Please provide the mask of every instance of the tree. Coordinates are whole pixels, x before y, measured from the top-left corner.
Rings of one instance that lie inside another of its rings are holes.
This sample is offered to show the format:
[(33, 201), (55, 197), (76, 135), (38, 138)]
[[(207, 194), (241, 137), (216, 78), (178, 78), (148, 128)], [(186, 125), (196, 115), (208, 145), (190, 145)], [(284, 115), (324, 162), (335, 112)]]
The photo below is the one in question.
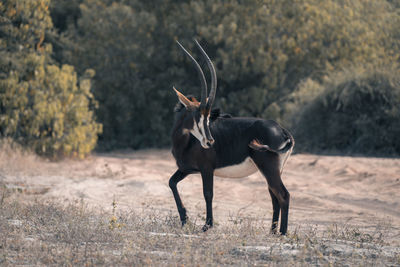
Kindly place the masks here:
[(8, 0), (0, 4), (1, 18), (0, 67), (0, 133), (2, 137), (11, 137), (16, 141), (30, 147), (40, 154), (48, 155), (52, 157), (68, 155), (85, 156), (95, 147), (97, 136), (101, 131), (101, 125), (95, 122), (90, 106), (96, 105), (90, 90), (91, 77), (95, 74), (90, 69), (78, 79), (77, 75), (72, 66), (66, 65), (58, 66), (52, 58), (52, 47), (46, 40), (46, 34), (53, 34), (53, 25), (48, 11), (49, 1), (45, 0), (34, 1), (24, 0)]
[(294, 127), (300, 149), (311, 151), (327, 151), (391, 155), (400, 154), (400, 142), (398, 137), (400, 133), (400, 83), (398, 66), (382, 66), (378, 69), (374, 66), (360, 66), (330, 74), (322, 83), (307, 81), (300, 86), (300, 90), (309, 92), (312, 86), (315, 95), (310, 97), (298, 109)]
[(172, 107), (176, 100), (171, 88), (173, 84), (186, 93), (198, 95), (200, 91), (196, 71), (174, 42), (177, 38), (190, 50), (204, 67), (204, 63), (192, 42), (193, 36), (199, 40), (213, 60), (217, 68), (218, 80), (217, 105), (235, 115), (274, 118), (286, 124), (290, 123), (293, 109), (286, 109), (293, 104), (291, 95), (305, 79), (309, 78), (316, 82), (322, 82), (327, 74), (358, 64), (389, 64), (399, 60), (399, 14), (397, 5), (385, 0), (327, 1), (310, 0), (294, 1), (263, 0), (235, 1), (210, 0), (192, 1), (84, 0), (80, 6), (81, 15), (76, 24), (68, 27), (68, 35), (75, 45), (64, 51), (63, 60), (75, 66), (81, 74), (84, 69), (94, 67), (97, 74), (94, 78), (94, 93), (100, 104), (97, 115), (104, 125), (104, 133), (100, 140), (108, 147), (126, 147), (139, 148), (153, 146), (163, 146), (169, 143), (169, 133), (173, 118)]

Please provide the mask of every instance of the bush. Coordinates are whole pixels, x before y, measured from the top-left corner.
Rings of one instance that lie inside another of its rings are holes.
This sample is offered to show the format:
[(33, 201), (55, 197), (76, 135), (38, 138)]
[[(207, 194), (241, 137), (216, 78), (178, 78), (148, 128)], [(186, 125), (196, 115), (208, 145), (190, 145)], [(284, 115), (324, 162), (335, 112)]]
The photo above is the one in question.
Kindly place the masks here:
[[(129, 5), (116, 1), (111, 4), (107, 1), (84, 1), (80, 6), (81, 16), (77, 23), (78, 29), (69, 33), (74, 41), (73, 49), (64, 51), (65, 60), (76, 66), (80, 72), (88, 68), (95, 68), (96, 74), (94, 78), (94, 95), (100, 104), (97, 113), (99, 120), (104, 124), (104, 132), (100, 139), (103, 148), (119, 148), (123, 147), (142, 148), (153, 146), (166, 146), (169, 142), (169, 133), (173, 117), (172, 112), (174, 104), (168, 107), (167, 103), (174, 103), (176, 99), (172, 92), (172, 86), (165, 84), (168, 79), (169, 70), (163, 57), (167, 51), (157, 51), (159, 46), (167, 47), (168, 43), (159, 43), (157, 40), (161, 34), (157, 26), (157, 19), (155, 14), (139, 9), (135, 0)], [(169, 42), (173, 45), (173, 38)]]
[(52, 157), (72, 155), (82, 157), (89, 153), (96, 145), (97, 136), (101, 131), (101, 125), (94, 121), (93, 109), (96, 105), (91, 91), (91, 79), (94, 75), (93, 70), (87, 70), (79, 79), (73, 66), (67, 65), (58, 66), (52, 58), (52, 46), (47, 42), (46, 35), (54, 34), (52, 24), (48, 9), (50, 1), (42, 0), (37, 1), (15, 0), (8, 0), (0, 4), (1, 18), (2, 22), (0, 32), (5, 38), (0, 41), (0, 137), (11, 137), (16, 141), (29, 147), (38, 153)]
[(34, 75), (29, 81), (25, 81), (15, 72), (11, 72), (8, 78), (0, 81), (0, 98), (1, 102), (0, 129), (2, 136), (12, 137), (20, 143), (28, 145), (38, 153), (49, 156), (72, 155), (82, 157), (89, 153), (96, 146), (97, 136), (101, 131), (101, 125), (93, 121), (93, 112), (89, 110), (89, 106), (95, 104), (90, 89), (90, 73), (78, 82), (76, 74), (72, 66), (64, 65), (60, 68), (54, 65), (43, 65), (43, 58), (32, 53), (26, 60), (26, 65), (31, 65), (34, 70)]
[[(216, 103), (227, 112), (241, 116), (255, 116), (282, 120), (287, 110), (281, 109), (280, 101), (292, 92), (301, 80), (310, 77), (318, 82), (327, 73), (356, 62), (363, 64), (381, 59), (388, 63), (398, 59), (399, 35), (398, 24), (399, 16), (395, 6), (385, 0), (329, 1), (308, 0), (304, 1), (249, 0), (244, 4), (240, 1), (205, 0), (201, 1), (137, 1), (83, 0), (80, 6), (80, 16), (76, 21), (72, 18), (65, 20), (70, 22), (65, 28), (74, 45), (64, 51), (64, 60), (75, 66), (79, 72), (91, 67), (96, 70), (94, 93), (99, 102), (98, 117), (104, 125), (104, 134), (100, 137), (103, 144), (110, 148), (123, 147), (141, 148), (152, 146), (164, 146), (168, 144), (173, 115), (171, 110), (177, 100), (171, 89), (173, 84), (185, 93), (199, 95), (200, 90), (197, 74), (191, 63), (174, 42), (177, 38), (205, 65), (192, 41), (193, 36), (197, 38), (215, 63), (218, 77), (218, 89)], [(73, 9), (77, 4), (78, 0), (67, 3)], [(64, 0), (58, 5), (66, 5)]]
[[(319, 94), (307, 104), (300, 108), (300, 114), (295, 121), (295, 134), (299, 148), (316, 151), (346, 151), (350, 153), (359, 153), (393, 155), (400, 155), (400, 86), (399, 69), (395, 67), (390, 69), (386, 68), (377, 69), (365, 67), (342, 71), (329, 76), (323, 83), (319, 84)], [(304, 82), (299, 90), (307, 91), (307, 87), (315, 86), (315, 83)]]
[[(389, 64), (399, 61), (400, 37), (399, 1), (378, 0), (330, 1), (308, 0), (299, 1), (251, 0), (245, 2), (236, 0), (166, 1), (112, 0), (5, 0), (0, 2), (0, 79), (5, 100), (1, 112), (3, 119), (1, 132), (26, 141), (31, 145), (41, 143), (31, 140), (55, 136), (60, 140), (48, 145), (33, 145), (40, 153), (84, 154), (92, 148), (100, 128), (93, 120), (94, 101), (88, 90), (80, 89), (83, 85), (79, 80), (90, 82), (90, 77), (85, 74), (87, 69), (95, 69), (92, 93), (100, 105), (95, 114), (104, 126), (104, 132), (99, 138), (103, 148), (138, 148), (167, 146), (170, 142), (169, 134), (173, 121), (173, 107), (177, 100), (171, 88), (173, 84), (185, 93), (198, 95), (200, 91), (197, 74), (192, 64), (176, 45), (175, 40), (179, 40), (205, 65), (192, 41), (193, 37), (197, 38), (215, 63), (218, 76), (218, 91), (215, 105), (234, 115), (271, 118), (287, 124), (295, 116), (298, 106), (309, 102), (303, 96), (312, 96), (315, 92), (305, 92), (304, 80), (317, 91), (325, 75), (355, 64)], [(58, 103), (38, 104), (54, 99), (63, 90), (78, 94), (76, 102), (82, 101), (80, 110), (87, 109), (78, 117), (85, 120), (81, 126), (74, 123), (62, 126), (75, 132), (72, 142), (67, 132), (61, 137), (61, 117)], [(28, 110), (36, 108), (51, 109), (59, 124), (51, 126), (51, 133), (43, 131), (55, 121), (47, 115), (41, 115), (44, 121), (35, 133), (17, 133), (18, 127), (28, 124)], [(297, 86), (304, 88), (296, 103), (290, 101)], [(67, 86), (60, 79), (71, 80)], [(73, 70), (66, 63), (73, 65), (78, 75)], [(54, 89), (47, 93), (47, 86)], [(65, 147), (59, 142), (71, 144)]]

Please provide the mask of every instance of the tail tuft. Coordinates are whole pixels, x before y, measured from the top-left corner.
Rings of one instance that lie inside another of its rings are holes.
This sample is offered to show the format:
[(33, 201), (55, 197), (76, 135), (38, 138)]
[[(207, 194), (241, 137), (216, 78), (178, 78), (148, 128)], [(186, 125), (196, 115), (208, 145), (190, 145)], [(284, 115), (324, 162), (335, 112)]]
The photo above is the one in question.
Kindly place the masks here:
[(282, 153), (286, 153), (288, 150), (292, 148), (294, 144), (293, 143), (292, 138), (288, 138), (277, 150), (273, 149), (267, 145), (262, 144), (259, 140), (255, 139), (249, 144), (249, 147), (255, 150), (263, 152), (264, 151), (268, 151), (280, 154)]
[(284, 154), (283, 159), (279, 156), (280, 158), (280, 171), (281, 175), (284, 167), (286, 162), (290, 156), (293, 150), (295, 143), (293, 136), (285, 129), (283, 129), (287, 138), (285, 142), (276, 150), (271, 148), (267, 145), (262, 144), (259, 140), (255, 139), (249, 144), (249, 147), (255, 150), (263, 152), (264, 151), (268, 151), (273, 152), (279, 155), (279, 154)]

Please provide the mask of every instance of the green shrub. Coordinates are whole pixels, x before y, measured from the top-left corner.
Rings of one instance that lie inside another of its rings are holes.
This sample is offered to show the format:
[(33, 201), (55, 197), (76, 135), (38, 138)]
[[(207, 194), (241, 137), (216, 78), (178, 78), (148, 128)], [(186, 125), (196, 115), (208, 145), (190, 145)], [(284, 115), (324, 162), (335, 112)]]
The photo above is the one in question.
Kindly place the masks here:
[[(320, 86), (319, 91), (313, 99), (298, 110), (299, 114), (295, 121), (295, 134), (299, 148), (316, 151), (346, 151), (350, 153), (360, 153), (390, 155), (400, 154), (400, 85), (399, 68), (366, 68), (362, 67), (344, 71), (328, 76)], [(307, 91), (307, 87), (315, 86), (315, 83), (308, 82), (301, 85), (299, 91)]]
[(94, 95), (99, 102), (98, 117), (104, 126), (104, 132), (100, 139), (107, 148), (127, 147), (137, 148), (168, 145), (173, 116), (172, 109), (177, 100), (171, 89), (173, 84), (185, 93), (198, 96), (200, 91), (197, 74), (191, 63), (175, 43), (176, 38), (186, 46), (206, 69), (206, 66), (192, 40), (197, 38), (215, 63), (218, 77), (218, 88), (216, 102), (224, 111), (241, 116), (255, 116), (285, 121), (286, 111), (280, 102), (295, 89), (300, 81), (309, 77), (318, 82), (327, 73), (357, 62), (361, 64), (376, 62), (379, 58), (389, 63), (398, 60), (399, 34), (399, 13), (395, 6), (386, 0), (323, 1), (315, 0), (294, 1), (250, 0), (245, 3), (236, 0), (224, 1), (218, 0), (186, 1), (145, 1), (75, 0), (54, 2), (54, 10), (75, 10), (68, 15), (59, 26), (70, 38), (73, 44), (62, 52), (63, 60), (73, 65), (81, 72), (88, 68), (94, 68), (97, 74), (94, 78)]
[(38, 153), (50, 156), (71, 155), (82, 157), (89, 153), (96, 146), (97, 136), (101, 131), (101, 125), (93, 121), (93, 112), (89, 110), (90, 105), (96, 104), (90, 91), (90, 73), (78, 81), (77, 76), (72, 66), (64, 65), (60, 68), (55, 65), (43, 65), (44, 57), (32, 54), (26, 59), (26, 65), (31, 65), (34, 70), (34, 76), (28, 81), (23, 81), (17, 72), (11, 72), (8, 78), (0, 81), (0, 98), (1, 102), (0, 129), (2, 136), (12, 137), (19, 142), (27, 145)]
[(97, 104), (91, 93), (91, 79), (94, 75), (94, 70), (87, 70), (79, 79), (73, 66), (67, 65), (58, 66), (52, 58), (52, 45), (47, 42), (46, 36), (53, 33), (51, 20), (48, 9), (50, 1), (42, 0), (35, 1), (19, 0), (8, 0), (0, 4), (1, 18), (2, 22), (0, 32), (5, 38), (0, 40), (0, 137), (12, 138), (19, 143), (27, 146), (40, 154), (52, 157), (63, 156), (74, 156), (83, 157), (95, 147), (98, 135), (101, 131), (101, 124), (94, 122), (93, 109)]
[[(270, 118), (280, 121), (286, 126), (298, 116), (299, 109), (326, 87), (320, 85), (325, 75), (356, 64), (388, 65), (399, 61), (400, 37), (400, 16), (398, 1), (376, 0), (331, 0), (327, 1), (311, 0), (294, 1), (258, 0), (241, 1), (233, 0), (171, 1), (107, 0), (2, 0), (0, 4), (0, 76), (4, 101), (1, 108), (3, 135), (12, 136), (33, 146), (42, 153), (85, 154), (95, 141), (93, 136), (100, 132), (100, 126), (93, 121), (94, 101), (88, 90), (80, 88), (91, 81), (85, 74), (87, 69), (94, 69), (92, 92), (99, 105), (95, 115), (104, 126), (104, 132), (99, 138), (103, 148), (139, 148), (168, 145), (176, 98), (171, 88), (173, 84), (187, 94), (199, 94), (199, 81), (193, 65), (176, 45), (175, 40), (179, 40), (205, 65), (192, 41), (193, 37), (197, 38), (215, 63), (218, 76), (218, 91), (215, 105), (234, 115)], [(65, 97), (65, 90), (76, 93), (72, 100), (82, 105), (80, 110), (62, 111), (62, 100), (52, 100)], [(37, 139), (54, 140), (45, 146)], [(39, 123), (32, 110), (39, 114), (44, 123)], [(69, 67), (65, 63), (73, 65), (78, 75)], [(75, 117), (62, 112), (82, 114)], [(70, 81), (68, 85), (63, 83), (64, 78)], [(82, 119), (82, 126), (75, 122)], [(53, 114), (41, 112), (47, 109)]]

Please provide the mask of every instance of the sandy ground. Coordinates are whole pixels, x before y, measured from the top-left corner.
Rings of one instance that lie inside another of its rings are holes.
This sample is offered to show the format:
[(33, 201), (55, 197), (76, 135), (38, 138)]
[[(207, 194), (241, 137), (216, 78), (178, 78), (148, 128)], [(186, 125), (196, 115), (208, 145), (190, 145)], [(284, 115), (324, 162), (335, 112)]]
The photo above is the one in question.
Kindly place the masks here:
[[(175, 161), (168, 150), (146, 150), (135, 152), (129, 151), (94, 155), (83, 161), (67, 160), (60, 162), (44, 161), (33, 156), (15, 157), (3, 154), (0, 158), (0, 182), (30, 198), (51, 199), (68, 203), (77, 200), (109, 210), (115, 200), (119, 209), (169, 213), (177, 215), (175, 204), (168, 185), (169, 178), (176, 170)], [(326, 156), (298, 154), (290, 157), (283, 174), (283, 182), (291, 194), (291, 203), (289, 217), (289, 231), (304, 225), (328, 226), (336, 223), (354, 225), (373, 229), (380, 225), (390, 224), (397, 232), (393, 236), (400, 238), (400, 159)], [(259, 172), (246, 178), (233, 179), (215, 177), (214, 200), (213, 204), (215, 221), (221, 223), (239, 216), (262, 218), (269, 221), (272, 215), (272, 206), (265, 179)], [(179, 184), (178, 188), (191, 220), (203, 223), (205, 211), (205, 204), (202, 194), (201, 180), (199, 175), (190, 175)]]

